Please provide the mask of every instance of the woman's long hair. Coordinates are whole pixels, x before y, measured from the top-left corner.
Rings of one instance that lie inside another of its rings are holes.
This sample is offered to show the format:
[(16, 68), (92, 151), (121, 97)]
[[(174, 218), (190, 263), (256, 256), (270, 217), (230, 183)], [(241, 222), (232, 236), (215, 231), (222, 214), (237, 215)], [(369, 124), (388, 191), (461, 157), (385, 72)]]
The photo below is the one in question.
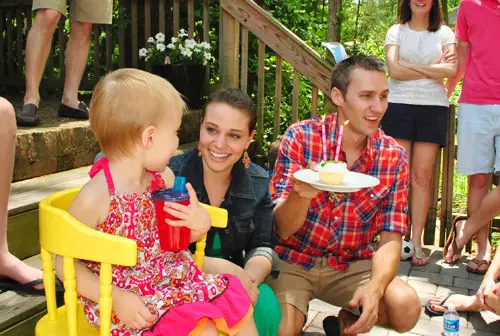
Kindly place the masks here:
[[(432, 0), (432, 5), (431, 10), (429, 16), (429, 24), (427, 30), (431, 32), (435, 32), (438, 31), (442, 24), (442, 14), (439, 0)], [(411, 20), (412, 12), (410, 2), (412, 0), (402, 0), (400, 8), (399, 23), (404, 24)]]

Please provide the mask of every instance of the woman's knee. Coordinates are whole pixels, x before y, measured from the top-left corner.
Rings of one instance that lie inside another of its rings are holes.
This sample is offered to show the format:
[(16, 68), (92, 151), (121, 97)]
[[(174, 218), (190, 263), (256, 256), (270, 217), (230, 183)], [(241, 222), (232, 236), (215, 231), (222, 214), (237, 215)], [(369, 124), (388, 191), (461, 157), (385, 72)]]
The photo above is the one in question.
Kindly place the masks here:
[(40, 29), (49, 33), (54, 31), (60, 19), (61, 15), (59, 11), (51, 9), (38, 9), (36, 13), (35, 20), (35, 25)]
[(90, 42), (90, 38), (92, 30), (92, 24), (83, 22), (75, 21), (76, 22), (72, 22), (71, 29), (71, 38), (73, 39), (77, 39), (81, 41)]
[(429, 167), (424, 167), (420, 165), (411, 168), (411, 179), (412, 187), (417, 187), (421, 189), (426, 188), (430, 189), (433, 171), (433, 169), (432, 165)]
[(16, 127), (15, 112), (13, 107), (11, 103), (5, 99), (0, 97), (0, 125), (5, 126), (0, 129), (1, 130), (0, 134), (10, 137), (15, 137), (16, 133)]

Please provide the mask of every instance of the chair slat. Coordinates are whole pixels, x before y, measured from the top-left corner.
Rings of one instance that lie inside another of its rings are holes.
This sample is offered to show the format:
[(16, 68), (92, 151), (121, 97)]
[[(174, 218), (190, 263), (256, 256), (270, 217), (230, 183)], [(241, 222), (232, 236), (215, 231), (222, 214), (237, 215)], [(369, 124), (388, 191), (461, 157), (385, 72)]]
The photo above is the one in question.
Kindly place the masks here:
[(100, 274), (100, 298), (99, 302), (100, 310), (100, 319), (101, 323), (100, 328), (100, 335), (105, 336), (110, 335), (111, 322), (112, 302), (112, 265), (107, 263), (101, 263)]
[(56, 315), (57, 303), (56, 305), (55, 280), (55, 275), (53, 271), (54, 267), (53, 266), (52, 254), (50, 253), (42, 247), (41, 250), (41, 254), (43, 274), (43, 281), (46, 297), (47, 307), (48, 313), (48, 317), (50, 321), (55, 321), (57, 316)]
[(70, 257), (65, 256), (63, 257), (64, 263), (63, 265), (64, 269), (64, 282), (65, 292), (64, 296), (65, 300), (65, 304), (67, 312), (67, 318), (68, 336), (77, 336), (77, 303), (76, 280), (76, 275), (75, 268), (74, 259)]

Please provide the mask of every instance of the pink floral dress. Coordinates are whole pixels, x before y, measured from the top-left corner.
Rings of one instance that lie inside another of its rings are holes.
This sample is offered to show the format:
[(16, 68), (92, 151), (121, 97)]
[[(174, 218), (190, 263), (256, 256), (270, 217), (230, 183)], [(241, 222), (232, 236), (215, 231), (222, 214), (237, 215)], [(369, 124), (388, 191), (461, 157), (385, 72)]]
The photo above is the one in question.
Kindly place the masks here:
[[(95, 228), (99, 231), (132, 239), (137, 242), (137, 263), (134, 267), (113, 266), (113, 285), (131, 291), (140, 296), (148, 296), (146, 304), (150, 311), (158, 317), (156, 324), (149, 330), (133, 330), (124, 325), (114, 313), (112, 317), (111, 335), (193, 335), (198, 334), (203, 321), (208, 318), (216, 322), (217, 327), (230, 335), (235, 333), (252, 313), (251, 303), (240, 281), (232, 275), (213, 275), (202, 272), (197, 266), (190, 251), (172, 252), (164, 252), (160, 247), (154, 208), (151, 198), (151, 191), (164, 188), (165, 184), (159, 173), (153, 173), (153, 178), (147, 191), (142, 194), (122, 195), (115, 190), (107, 159), (103, 158), (94, 164), (90, 172), (91, 178), (103, 169), (105, 175), (111, 200), (107, 220)], [(87, 320), (97, 329), (100, 325), (99, 304), (80, 296)], [(99, 275), (99, 264), (88, 261), (81, 261), (94, 275)]]

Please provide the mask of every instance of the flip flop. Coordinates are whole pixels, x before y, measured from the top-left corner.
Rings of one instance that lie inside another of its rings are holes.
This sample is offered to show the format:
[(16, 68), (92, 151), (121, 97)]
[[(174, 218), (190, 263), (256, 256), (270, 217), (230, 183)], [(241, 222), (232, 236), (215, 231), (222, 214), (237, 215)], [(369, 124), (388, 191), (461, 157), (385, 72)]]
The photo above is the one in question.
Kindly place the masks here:
[[(467, 271), (473, 273), (482, 275), (486, 273), (489, 267), (490, 261), (488, 260), (486, 260), (474, 258), (474, 259), (470, 260), (478, 266), (476, 267), (471, 267), (468, 263), (466, 266)], [(484, 267), (482, 271), (479, 269), (481, 268), (485, 265), (487, 266), (485, 269)]]
[[(448, 236), (447, 241), (443, 249), (443, 261), (446, 263), (451, 264), (455, 264), (460, 261), (462, 253), (460, 249), (460, 253), (457, 253), (452, 256), (452, 260), (450, 262), (446, 262), (446, 257), (448, 253), (448, 251), (451, 245), (453, 245), (454, 250), (458, 250), (458, 247), (456, 243), (456, 233), (457, 235), (456, 224), (460, 221), (469, 219), (465, 216), (458, 216), (453, 220), (451, 231)], [(460, 257), (456, 258), (455, 257), (459, 255), (459, 256)]]
[[(30, 295), (37, 296), (35, 295), (41, 296), (45, 295), (45, 290), (34, 288), (38, 285), (43, 284), (43, 280), (39, 279), (23, 284), (20, 283), (12, 279), (8, 278), (0, 278), (0, 290), (5, 291), (13, 291), (21, 295)], [(64, 293), (64, 287), (62, 283), (56, 278), (56, 293)]]
[[(432, 310), (432, 306), (429, 299), (426, 304), (425, 307), (426, 312), (432, 317), (433, 316), (440, 316), (444, 315), (444, 312), (437, 311), (433, 309)], [(444, 297), (442, 301), (440, 302), (439, 306), (444, 307), (444, 305), (446, 302), (454, 293), (449, 293), (448, 295)]]
[[(355, 315), (343, 309), (339, 313), (339, 317), (334, 316), (330, 316), (326, 317), (323, 321), (323, 328), (325, 332), (326, 336), (342, 336), (347, 335), (343, 332), (346, 327), (346, 320), (348, 319), (357, 320), (358, 316)], [(357, 336), (352, 334), (349, 336)]]

